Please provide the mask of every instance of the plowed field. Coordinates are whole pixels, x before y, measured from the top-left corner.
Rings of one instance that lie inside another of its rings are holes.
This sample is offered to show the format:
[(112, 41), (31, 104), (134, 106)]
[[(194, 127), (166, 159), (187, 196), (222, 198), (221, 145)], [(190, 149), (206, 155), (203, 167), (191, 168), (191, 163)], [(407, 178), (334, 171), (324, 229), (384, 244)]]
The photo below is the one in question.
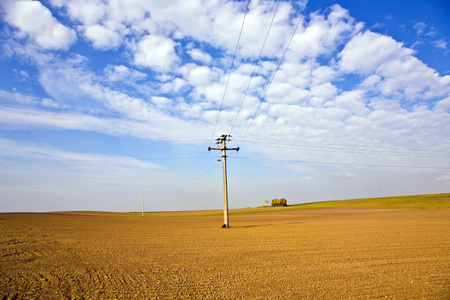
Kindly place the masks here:
[(406, 210), (344, 209), (319, 209), (230, 216), (230, 228), (222, 230), (222, 216), (158, 217), (148, 214), (144, 217), (83, 215), (79, 214), (0, 214), (0, 299), (184, 299), (190, 298), (211, 299), (364, 299), (384, 298), (395, 299), (450, 299), (450, 209)]

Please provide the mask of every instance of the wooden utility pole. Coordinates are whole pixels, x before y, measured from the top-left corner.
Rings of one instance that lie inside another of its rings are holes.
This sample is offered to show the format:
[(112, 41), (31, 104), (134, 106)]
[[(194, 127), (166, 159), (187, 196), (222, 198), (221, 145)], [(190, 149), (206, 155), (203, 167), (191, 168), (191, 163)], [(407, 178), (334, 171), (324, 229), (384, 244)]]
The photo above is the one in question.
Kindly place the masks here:
[(224, 225), (221, 227), (228, 228), (229, 228), (228, 206), (228, 198), (227, 179), (226, 158), (227, 157), (226, 152), (226, 150), (234, 150), (239, 151), (239, 147), (235, 148), (227, 148), (226, 146), (226, 142), (232, 140), (228, 139), (231, 135), (224, 134), (217, 138), (215, 143), (223, 146), (220, 148), (214, 148), (208, 147), (208, 151), (213, 150), (221, 150), (222, 152), (223, 174), (223, 190), (224, 212)]

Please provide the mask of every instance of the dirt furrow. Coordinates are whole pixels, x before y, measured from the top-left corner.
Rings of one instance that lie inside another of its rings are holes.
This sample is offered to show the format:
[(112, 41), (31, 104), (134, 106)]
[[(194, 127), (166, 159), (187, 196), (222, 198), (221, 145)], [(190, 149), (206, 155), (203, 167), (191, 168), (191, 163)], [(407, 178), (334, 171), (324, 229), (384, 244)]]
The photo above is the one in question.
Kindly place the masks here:
[(221, 217), (185, 217), (141, 218), (51, 214), (1, 214), (0, 231), (0, 299), (193, 299), (314, 299), (369, 298), (422, 299), (448, 299), (450, 281), (450, 210), (360, 210), (298, 211), (253, 215), (231, 216), (232, 228), (220, 229)]

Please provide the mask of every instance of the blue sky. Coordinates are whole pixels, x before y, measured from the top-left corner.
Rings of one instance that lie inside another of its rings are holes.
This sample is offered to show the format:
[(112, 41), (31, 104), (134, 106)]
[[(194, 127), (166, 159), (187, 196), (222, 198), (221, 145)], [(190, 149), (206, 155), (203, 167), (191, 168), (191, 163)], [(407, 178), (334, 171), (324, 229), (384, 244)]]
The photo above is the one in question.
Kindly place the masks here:
[(231, 208), (261, 206), (267, 200), (284, 197), (291, 203), (354, 198), (450, 192), (450, 4), (446, 1), (250, 1), (214, 1), (67, 0), (25, 1), (7, 0), (0, 3), (0, 212), (78, 210), (131, 211), (141, 209), (142, 192), (145, 188), (145, 208), (149, 211), (209, 209), (222, 209), (222, 172), (219, 151), (207, 151), (217, 137), (225, 133), (233, 135), (229, 147), (241, 147), (239, 153), (230, 150), (228, 162), (229, 200)]

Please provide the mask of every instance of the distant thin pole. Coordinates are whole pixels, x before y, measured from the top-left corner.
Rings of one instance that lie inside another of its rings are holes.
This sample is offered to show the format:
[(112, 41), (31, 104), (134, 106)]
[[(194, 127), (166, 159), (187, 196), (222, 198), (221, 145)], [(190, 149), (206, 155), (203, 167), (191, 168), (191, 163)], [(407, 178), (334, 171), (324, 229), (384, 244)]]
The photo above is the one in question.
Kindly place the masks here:
[(144, 217), (144, 195), (145, 189), (142, 189), (142, 217)]

